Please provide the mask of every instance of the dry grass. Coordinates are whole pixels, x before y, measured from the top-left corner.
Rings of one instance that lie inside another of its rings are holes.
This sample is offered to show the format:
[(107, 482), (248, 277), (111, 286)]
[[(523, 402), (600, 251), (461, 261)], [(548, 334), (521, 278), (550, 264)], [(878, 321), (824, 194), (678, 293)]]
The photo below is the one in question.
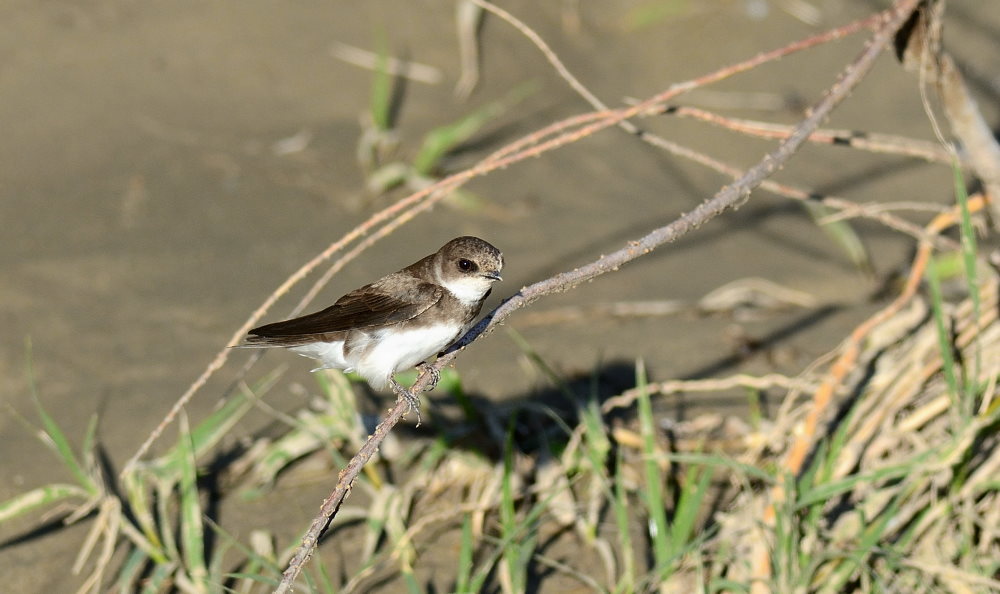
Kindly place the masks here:
[[(516, 409), (478, 408), (466, 398), (454, 373), (447, 373), (440, 386), (461, 404), (464, 417), (442, 421), (434, 438), (383, 444), (376, 464), (360, 464), (345, 488), (357, 492), (329, 526), (320, 561), (306, 567), (297, 587), (316, 592), (362, 592), (380, 586), (397, 590), (525, 592), (545, 586), (609, 592), (696, 591), (851, 592), (1000, 591), (1000, 398), (1000, 333), (997, 268), (977, 252), (972, 224), (990, 201), (958, 192), (959, 205), (923, 228), (875, 204), (860, 206), (829, 196), (820, 200), (842, 218), (865, 216), (916, 237), (918, 254), (900, 296), (850, 334), (838, 348), (796, 376), (744, 376), (649, 384), (638, 362), (635, 388), (599, 403), (596, 391), (574, 389), (522, 341), (525, 356), (575, 405), (562, 411), (527, 403)], [(210, 417), (181, 427), (175, 446), (158, 459), (143, 460), (146, 450), (229, 355), (223, 349), (116, 479), (106, 474), (95, 456), (95, 428), (76, 449), (40, 404), (41, 434), (73, 478), (73, 484), (42, 486), (0, 505), (0, 522), (48, 505), (71, 503), (64, 520), (94, 519), (73, 571), (87, 574), (80, 591), (264, 592), (277, 586), (299, 542), (280, 542), (261, 529), (242, 541), (206, 516), (206, 495), (198, 476), (216, 457), (218, 443), (273, 384), (273, 376), (245, 389)], [(290, 286), (343, 250), (311, 295), (347, 262), (470, 179), (617, 125), (632, 133), (637, 119), (667, 112), (666, 99), (766, 62), (880, 23), (882, 39), (891, 33), (884, 24), (905, 14), (888, 11), (717, 71), (626, 108), (609, 109), (581, 88), (599, 111), (556, 123), (497, 152), (474, 167), (429, 186), (377, 214), (302, 267), (234, 335), (234, 343)], [(279, 437), (249, 445), (239, 458), (215, 469), (247, 495), (270, 498), (272, 485), (294, 481), (311, 460), (340, 470), (359, 449), (375, 450), (348, 379), (332, 371), (317, 375), (321, 384), (312, 407), (290, 418), (271, 411), (286, 429)], [(656, 395), (733, 390), (784, 394), (775, 418), (746, 420), (707, 415), (668, 425), (655, 411)], [(667, 241), (659, 236), (647, 245), (636, 242), (600, 261), (537, 284), (552, 284), (509, 301), (503, 317), (540, 296), (607, 272)], [(792, 130), (686, 112), (742, 132), (796, 139), (784, 159), (804, 141), (827, 142), (850, 135), (818, 130), (818, 115)], [(665, 315), (678, 311), (676, 303), (626, 303), (604, 308), (551, 311), (534, 323), (571, 322), (591, 316)], [(941, 160), (943, 151), (895, 137), (880, 137), (860, 150), (887, 150)], [(735, 168), (650, 134), (644, 141), (737, 178)], [(762, 179), (777, 161), (766, 155), (754, 183), (792, 199), (813, 201), (814, 193)], [(578, 83), (537, 36), (545, 55), (576, 89)], [(702, 223), (743, 198), (735, 189)], [(852, 231), (838, 219), (842, 246), (857, 245)], [(874, 43), (862, 56), (869, 65), (883, 45)], [(800, 307), (812, 306), (797, 295), (782, 295)], [(953, 226), (961, 229), (957, 240), (940, 235)], [(832, 91), (819, 104), (833, 109)], [(859, 81), (857, 62), (845, 71)], [(947, 263), (956, 263), (956, 274), (944, 274)], [(490, 3), (474, 3), (501, 15)]]

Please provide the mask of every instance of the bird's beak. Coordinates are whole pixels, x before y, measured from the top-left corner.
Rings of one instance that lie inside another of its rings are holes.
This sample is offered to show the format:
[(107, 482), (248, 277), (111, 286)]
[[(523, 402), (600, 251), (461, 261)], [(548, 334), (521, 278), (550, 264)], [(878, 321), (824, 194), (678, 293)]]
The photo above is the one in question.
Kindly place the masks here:
[(494, 281), (501, 281), (502, 278), (498, 271), (488, 271), (483, 274), (484, 277)]

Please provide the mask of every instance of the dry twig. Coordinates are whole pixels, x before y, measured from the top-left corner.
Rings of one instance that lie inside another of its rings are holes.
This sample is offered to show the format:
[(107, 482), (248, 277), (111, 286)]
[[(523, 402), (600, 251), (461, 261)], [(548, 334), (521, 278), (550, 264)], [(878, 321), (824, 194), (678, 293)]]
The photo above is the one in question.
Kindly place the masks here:
[[(439, 370), (452, 361), (462, 349), (493, 330), (515, 311), (546, 295), (569, 290), (583, 282), (612, 271), (666, 243), (673, 241), (748, 198), (750, 191), (781, 167), (798, 149), (868, 72), (887, 42), (915, 7), (918, 0), (901, 0), (892, 8), (864, 21), (880, 24), (860, 55), (844, 71), (824, 96), (809, 110), (809, 114), (779, 146), (733, 183), (723, 188), (713, 197), (673, 222), (631, 242), (624, 248), (588, 264), (525, 287), (490, 313), (432, 365)], [(323, 532), (339, 508), (361, 468), (375, 452), (388, 432), (405, 414), (408, 404), (401, 399), (379, 425), (374, 434), (340, 474), (336, 488), (326, 500), (291, 561), (276, 592), (289, 592), (301, 569), (311, 556)], [(535, 146), (535, 150), (554, 142), (558, 146), (648, 110), (677, 93), (693, 88), (691, 83), (679, 85), (631, 108), (616, 111), (614, 116)], [(715, 81), (762, 62), (765, 58), (783, 54), (807, 44), (801, 41), (694, 80), (695, 86)], [(428, 384), (430, 374), (426, 373), (418, 378), (412, 389), (418, 393)]]
[[(761, 54), (694, 79), (673, 85), (665, 91), (633, 106), (616, 110), (601, 107), (601, 111), (574, 116), (550, 125), (502, 148), (473, 167), (445, 178), (403, 199), (375, 214), (304, 264), (278, 287), (233, 334), (227, 344), (238, 343), (281, 297), (323, 263), (361, 237), (367, 237), (363, 245), (343, 256), (331, 268), (331, 274), (348, 263), (366, 248), (445, 197), (450, 192), (477, 177), (574, 142), (632, 118), (655, 112), (667, 101), (681, 94), (719, 81), (797, 52), (841, 38), (881, 22), (887, 13), (878, 13), (866, 18)], [(124, 476), (134, 470), (139, 461), (189, 401), (227, 361), (230, 350), (226, 347), (220, 350), (202, 373), (175, 402), (163, 418), (124, 466), (120, 476)], [(293, 310), (292, 315), (299, 313), (306, 303), (305, 299)], [(314, 295), (321, 286), (318, 282), (309, 295)], [(477, 0), (485, 9), (493, 6)], [(549, 57), (559, 63), (553, 52)], [(252, 365), (252, 361), (244, 367), (244, 372)]]
[[(858, 204), (836, 196), (822, 196), (816, 192), (768, 179), (759, 184), (761, 188), (775, 194), (803, 202), (820, 203), (830, 208), (849, 212), (848, 216), (869, 217), (891, 228), (919, 239), (924, 238), (920, 227), (871, 205)], [(813, 142), (837, 142), (848, 136), (855, 140), (854, 147), (881, 152), (888, 152), (936, 161), (949, 161), (949, 153), (937, 145), (900, 137), (872, 134), (860, 140), (854, 132), (816, 130), (807, 138)], [(879, 22), (880, 14), (875, 15), (788, 45), (716, 72), (717, 78), (710, 75), (697, 80), (702, 84), (713, 82), (761, 64), (822, 43), (833, 41)], [(569, 71), (554, 52), (535, 31), (507, 11), (485, 0), (470, 0), (476, 4), (504, 19), (532, 41), (566, 83), (595, 109), (608, 110), (608, 106), (598, 98)], [(701, 152), (641, 129), (629, 120), (622, 120), (616, 124), (625, 131), (636, 136), (646, 143), (735, 179), (742, 175), (742, 170)], [(754, 123), (758, 128), (767, 127), (766, 135), (779, 139), (786, 138), (793, 130), (792, 126), (767, 125), (705, 115), (701, 118), (748, 134)], [(649, 117), (679, 109), (688, 115), (710, 113), (692, 108), (672, 108), (662, 103), (674, 95), (669, 91), (658, 96), (659, 104), (636, 115)], [(649, 105), (651, 99), (640, 103), (633, 100), (632, 105)], [(943, 243), (949, 240), (936, 238)]]
[[(819, 129), (809, 137), (809, 142), (842, 146), (873, 152), (899, 155), (923, 159), (932, 162), (949, 164), (953, 163), (953, 155), (937, 143), (898, 136), (852, 130)], [(727, 117), (700, 108), (687, 106), (665, 107), (664, 113), (695, 119), (748, 135), (762, 138), (777, 139), (784, 138), (794, 130), (792, 126)]]

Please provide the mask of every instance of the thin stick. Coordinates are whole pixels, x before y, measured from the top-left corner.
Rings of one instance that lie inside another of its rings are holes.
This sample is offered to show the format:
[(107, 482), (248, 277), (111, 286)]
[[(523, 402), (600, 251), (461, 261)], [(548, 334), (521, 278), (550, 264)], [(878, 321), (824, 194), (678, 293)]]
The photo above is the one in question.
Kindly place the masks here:
[[(851, 130), (819, 129), (808, 138), (810, 142), (850, 147), (871, 152), (893, 154), (923, 159), (927, 161), (951, 165), (954, 161), (954, 155), (938, 143), (899, 136)], [(701, 108), (686, 106), (665, 107), (664, 113), (698, 120), (751, 136), (773, 139), (784, 138), (793, 130), (792, 126), (780, 124), (728, 117)]]
[(456, 353), (481, 335), (490, 332), (514, 311), (548, 294), (565, 291), (607, 272), (611, 271), (665, 243), (671, 242), (710, 220), (725, 210), (746, 199), (750, 191), (783, 165), (827, 116), (861, 80), (882, 50), (885, 43), (918, 0), (902, 0), (893, 8), (880, 15), (884, 24), (869, 42), (860, 56), (852, 62), (823, 98), (810, 110), (810, 114), (778, 147), (733, 183), (720, 190), (715, 196), (668, 225), (657, 229), (638, 240), (630, 242), (626, 247), (587, 265), (568, 271), (526, 287), (502, 304), (478, 324), (434, 364), (441, 367), (449, 362)]
[[(950, 153), (936, 144), (887, 135), (868, 135), (866, 140), (857, 138), (857, 134), (849, 131), (818, 130), (809, 136), (809, 141), (832, 143), (849, 139), (853, 141), (852, 147), (881, 152), (893, 152), (935, 161), (952, 162)], [(765, 180), (760, 187), (777, 195), (800, 201), (819, 202), (829, 207), (843, 210), (848, 209), (857, 216), (872, 218), (892, 228), (922, 239), (922, 228), (887, 212), (880, 211), (834, 196), (818, 196), (813, 192), (772, 180)], [(597, 110), (609, 110), (607, 106), (569, 71), (555, 53), (535, 31), (510, 13), (486, 0), (472, 0), (477, 4), (508, 22), (535, 44), (538, 49), (570, 87)], [(661, 105), (636, 115), (649, 116), (667, 113), (697, 117), (721, 126), (748, 133), (756, 127), (761, 130), (757, 134), (771, 138), (786, 139), (794, 127), (725, 118), (696, 108), (669, 107), (661, 103), (667, 98), (660, 94)], [(742, 171), (708, 155), (639, 128), (627, 119), (617, 123), (623, 130), (638, 137), (646, 143), (736, 179), (741, 175)], [(878, 22), (882, 15), (876, 14), (841, 27), (763, 54), (742, 64), (761, 60), (758, 64), (808, 48), (817, 43), (835, 40)], [(742, 71), (738, 68), (731, 73), (723, 74), (731, 69), (723, 69), (714, 74), (725, 76)]]
[[(245, 335), (289, 289), (307, 276), (320, 265), (354, 241), (370, 233), (380, 224), (423, 202), (434, 203), (441, 200), (447, 193), (474, 178), (576, 141), (609, 127), (646, 112), (654, 113), (665, 101), (681, 94), (751, 69), (765, 63), (820, 44), (837, 39), (877, 23), (884, 18), (884, 12), (872, 16), (813, 37), (797, 41), (778, 49), (762, 53), (742, 62), (724, 67), (698, 78), (673, 85), (665, 91), (634, 106), (617, 110), (601, 109), (600, 113), (574, 116), (528, 136), (491, 155), (472, 168), (450, 176), (405, 198), (375, 214), (300, 267), (269, 296), (233, 334), (226, 345), (237, 344)], [(130, 473), (156, 440), (215, 372), (225, 364), (231, 351), (227, 346), (220, 350), (202, 373), (177, 400), (163, 418), (124, 466), (120, 476)], [(354, 258), (345, 256), (342, 260), (341, 267)], [(557, 132), (561, 134), (546, 141), (540, 140)], [(588, 123), (572, 131), (563, 131), (583, 123)]]
[[(759, 187), (774, 194), (802, 202), (818, 203), (839, 210), (847, 216), (856, 216), (870, 218), (878, 221), (884, 225), (920, 240), (928, 238), (922, 227), (885, 211), (876, 204), (861, 204), (835, 196), (819, 196), (805, 189), (788, 184), (768, 179), (761, 182)], [(644, 134), (643, 139), (648, 143), (663, 149), (676, 156), (684, 158), (735, 179), (741, 175), (742, 171), (707, 154), (689, 148), (652, 134)], [(946, 238), (935, 237), (931, 240), (943, 245), (956, 245)]]
[[(439, 370), (452, 361), (462, 349), (494, 329), (515, 311), (546, 295), (568, 290), (588, 280), (612, 271), (668, 242), (672, 242), (748, 198), (750, 191), (785, 163), (829, 114), (865, 76), (893, 33), (913, 9), (918, 0), (903, 0), (891, 9), (878, 15), (882, 24), (859, 57), (850, 64), (810, 113), (781, 144), (741, 177), (691, 212), (635, 241), (630, 242), (626, 247), (579, 268), (559, 274), (524, 288), (491, 312), (431, 365)], [(326, 500), (284, 573), (276, 594), (289, 592), (304, 565), (310, 558), (320, 538), (341, 505), (355, 479), (392, 427), (400, 420), (409, 406), (401, 398), (361, 449), (340, 474), (336, 488)], [(411, 389), (416, 393), (422, 392), (429, 380), (430, 373), (423, 373)], [(648, 106), (653, 99), (639, 105)]]
[(304, 565), (312, 555), (321, 537), (338, 511), (352, 484), (365, 465), (377, 451), (383, 440), (409, 409), (409, 402), (400, 398), (358, 452), (339, 474), (337, 488), (326, 498), (321, 506), (319, 515), (315, 518), (304, 536), (301, 544), (290, 561), (275, 594), (290, 592), (293, 584)]
[[(815, 46), (845, 37), (858, 31), (877, 25), (884, 17), (884, 13), (877, 13), (868, 17), (805, 39), (794, 42), (780, 48), (759, 54), (751, 59), (723, 68), (691, 81), (674, 85), (670, 89), (638, 105), (647, 105), (661, 103), (674, 96), (751, 69), (760, 65)], [(508, 22), (535, 44), (560, 76), (591, 105), (597, 110), (605, 110), (609, 108), (571, 74), (558, 57), (537, 33), (510, 13), (486, 0), (471, 0), (476, 4)], [(623, 126), (629, 132), (635, 133), (639, 130), (626, 122)]]

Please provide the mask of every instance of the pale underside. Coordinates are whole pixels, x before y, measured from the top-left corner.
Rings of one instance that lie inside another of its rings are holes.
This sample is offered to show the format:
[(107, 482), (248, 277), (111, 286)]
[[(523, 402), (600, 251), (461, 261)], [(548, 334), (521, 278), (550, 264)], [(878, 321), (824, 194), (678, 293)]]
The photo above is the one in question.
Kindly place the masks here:
[[(346, 341), (316, 342), (289, 348), (298, 354), (319, 360), (322, 364), (318, 369), (331, 368), (358, 372), (374, 389), (383, 389), (387, 387), (393, 374), (411, 368), (447, 347), (458, 337), (461, 327), (453, 324), (440, 324), (413, 329), (385, 328), (374, 330), (353, 330)], [(350, 344), (345, 353), (345, 344), (348, 340)]]

